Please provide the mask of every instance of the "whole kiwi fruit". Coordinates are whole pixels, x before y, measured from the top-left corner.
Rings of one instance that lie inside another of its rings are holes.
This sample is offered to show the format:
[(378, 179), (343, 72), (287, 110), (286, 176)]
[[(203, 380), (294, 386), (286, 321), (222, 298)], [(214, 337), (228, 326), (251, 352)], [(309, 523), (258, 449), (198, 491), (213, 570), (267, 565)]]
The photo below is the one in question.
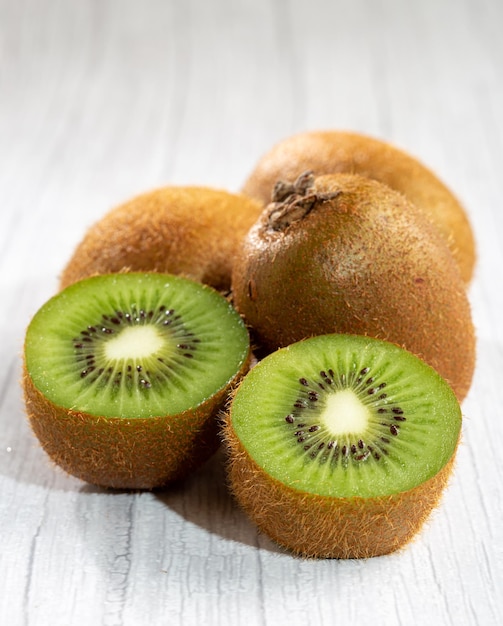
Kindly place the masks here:
[(87, 482), (106, 487), (126, 489), (153, 489), (184, 478), (213, 454), (219, 446), (218, 415), (225, 405), (230, 391), (247, 369), (249, 361), (249, 337), (242, 320), (225, 298), (212, 288), (182, 277), (157, 273), (123, 273), (91, 277), (70, 285), (46, 302), (34, 315), (27, 329), (24, 350), (23, 386), (27, 412), (32, 430), (51, 459), (67, 472)]
[(244, 193), (264, 203), (270, 202), (273, 186), (277, 180), (294, 180), (304, 171), (311, 170), (317, 175), (337, 173), (353, 173), (368, 177), (384, 183), (403, 194), (417, 207), (422, 210), (441, 233), (460, 267), (461, 275), (467, 285), (471, 280), (476, 258), (474, 236), (465, 210), (450, 189), (428, 168), (414, 157), (387, 142), (358, 133), (333, 130), (303, 132), (286, 138), (275, 145), (261, 157), (242, 188)]
[(113, 209), (89, 228), (64, 269), (60, 278), (61, 289), (87, 276), (125, 271), (155, 271), (182, 275), (207, 284), (222, 292), (228, 292), (233, 258), (241, 239), (258, 216), (262, 208), (260, 203), (244, 195), (205, 187), (168, 186), (144, 193)]
[(404, 546), (414, 537), (438, 502), (452, 470), (462, 425), (460, 406), (449, 386), (432, 368), (410, 353), (392, 344), (368, 337), (332, 334), (307, 339), (279, 350), (260, 361), (244, 378), (235, 393), (225, 423), (225, 439), (227, 443), (229, 484), (238, 502), (260, 529), (276, 542), (299, 555), (322, 558), (363, 558), (390, 553)]
[(276, 186), (275, 201), (269, 205), (243, 241), (241, 250), (234, 263), (232, 289), (235, 306), (244, 317), (260, 350), (267, 353), (310, 336), (335, 332), (366, 335), (390, 341), (407, 349), (435, 368), (452, 386), (459, 400), (464, 398), (470, 387), (475, 363), (475, 339), (470, 307), (459, 269), (443, 239), (424, 215), (401, 194), (380, 182), (353, 174), (338, 174), (315, 177), (308, 173), (291, 182)]

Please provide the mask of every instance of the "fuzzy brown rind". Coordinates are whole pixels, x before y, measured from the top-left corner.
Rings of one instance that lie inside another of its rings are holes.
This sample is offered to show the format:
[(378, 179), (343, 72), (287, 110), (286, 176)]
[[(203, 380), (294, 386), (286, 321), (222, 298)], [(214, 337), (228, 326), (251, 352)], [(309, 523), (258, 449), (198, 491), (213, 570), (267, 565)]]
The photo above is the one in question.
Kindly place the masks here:
[(427, 215), (429, 219), (439, 230), (457, 261), (465, 284), (469, 283), (472, 277), (476, 258), (475, 242), (472, 229), (465, 211), (457, 198), (435, 174), (412, 156), (388, 143), (361, 134), (341, 131), (312, 131), (298, 134), (287, 138), (272, 147), (258, 162), (243, 186), (244, 193), (266, 204), (270, 201), (273, 187), (277, 180), (293, 180), (304, 170), (312, 170), (317, 175), (336, 173), (352, 173), (359, 174), (384, 183), (403, 194)]
[(466, 396), (471, 384), (475, 363), (475, 335), (468, 298), (458, 267), (443, 240), (424, 215), (402, 195), (382, 183), (356, 175), (340, 174), (319, 177), (314, 180), (314, 187), (295, 203), (292, 224), (281, 215), (282, 204), (271, 205), (251, 229), (234, 264), (232, 283), (233, 302), (248, 325), (257, 344), (267, 353), (310, 336), (336, 332), (371, 336), (398, 344), (421, 358), (438, 371), (449, 383), (460, 401)]
[(229, 289), (232, 263), (241, 239), (257, 218), (262, 208), (260, 203), (244, 195), (202, 187), (165, 187), (141, 195), (112, 210), (90, 228), (80, 242), (62, 273), (60, 280), (60, 289), (89, 276), (124, 271), (153, 271), (177, 274), (205, 283), (223, 292)]
[(188, 410), (174, 416), (139, 418), (112, 418), (95, 416), (59, 407), (46, 398), (35, 386), (24, 365), (22, 378), (26, 411), (32, 429), (44, 450), (54, 463), (70, 474), (82, 480), (99, 486), (120, 489), (155, 489), (185, 478), (214, 454), (220, 445), (218, 415), (224, 409), (230, 392), (246, 372), (250, 361), (249, 357), (240, 371), (229, 384), (193, 410)]
[(230, 488), (240, 506), (261, 531), (277, 543), (296, 554), (305, 557), (346, 559), (351, 558), (366, 558), (388, 554), (405, 546), (420, 530), (438, 503), (454, 467), (455, 453), (443, 468), (431, 479), (411, 490), (390, 496), (371, 498), (331, 498), (298, 491), (287, 486), (269, 476), (257, 465), (246, 451), (236, 435), (228, 417), (224, 432), (228, 455), (228, 477)]

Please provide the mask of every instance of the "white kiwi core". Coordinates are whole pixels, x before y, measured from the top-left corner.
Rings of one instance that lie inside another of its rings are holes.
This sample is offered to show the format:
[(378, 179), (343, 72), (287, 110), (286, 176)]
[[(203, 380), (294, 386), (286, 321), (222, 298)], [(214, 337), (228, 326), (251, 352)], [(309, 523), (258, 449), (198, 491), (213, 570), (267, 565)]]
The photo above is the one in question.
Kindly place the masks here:
[(131, 358), (132, 356), (136, 358), (145, 358), (150, 356), (162, 349), (165, 343), (165, 339), (159, 334), (155, 327), (147, 325), (141, 326), (133, 326), (123, 329), (117, 336), (110, 339), (105, 343), (104, 348), (106, 357), (111, 360), (118, 360)]
[(344, 389), (328, 396), (326, 402), (325, 408), (321, 416), (321, 420), (332, 435), (355, 434), (365, 431), (370, 418), (370, 414), (368, 409), (359, 399), (352, 389)]

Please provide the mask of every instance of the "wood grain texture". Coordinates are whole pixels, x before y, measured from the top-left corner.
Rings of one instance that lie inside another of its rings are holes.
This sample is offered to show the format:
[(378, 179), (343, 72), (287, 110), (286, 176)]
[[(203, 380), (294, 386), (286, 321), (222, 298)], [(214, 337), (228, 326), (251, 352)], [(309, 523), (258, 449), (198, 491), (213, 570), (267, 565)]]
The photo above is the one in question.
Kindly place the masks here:
[[(262, 625), (406, 624), (489, 625), (501, 624), (503, 579), (503, 412), (497, 400), (503, 356), (502, 290), (503, 104), (503, 4), (494, 0), (353, 1), (249, 0), (179, 1), (91, 0), (0, 0), (0, 349), (3, 366), (0, 370), (0, 624), (15, 626)], [(257, 533), (227, 495), (219, 456), (184, 484), (160, 493), (105, 492), (72, 479), (50, 464), (27, 427), (18, 381), (24, 330), (33, 313), (56, 289), (58, 275), (86, 228), (111, 207), (158, 185), (196, 183), (237, 191), (259, 156), (276, 141), (296, 131), (336, 127), (368, 133), (393, 142), (423, 160), (460, 196), (468, 211), (477, 239), (479, 259), (470, 294), (478, 337), (478, 363), (473, 387), (464, 404), (464, 434), (455, 474), (441, 505), (419, 537), (401, 553), (366, 561), (304, 561), (290, 556)]]

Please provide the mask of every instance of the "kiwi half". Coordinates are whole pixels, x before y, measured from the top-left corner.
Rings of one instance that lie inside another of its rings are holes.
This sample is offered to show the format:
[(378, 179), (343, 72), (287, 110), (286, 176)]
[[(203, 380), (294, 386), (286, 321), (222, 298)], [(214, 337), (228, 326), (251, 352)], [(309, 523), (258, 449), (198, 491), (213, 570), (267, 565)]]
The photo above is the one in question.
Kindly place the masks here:
[(402, 195), (382, 183), (358, 175), (338, 174), (315, 177), (308, 173), (294, 182), (277, 186), (274, 202), (267, 207), (243, 241), (242, 247), (234, 262), (232, 285), (234, 304), (250, 326), (255, 342), (267, 352), (311, 336), (334, 332), (367, 335), (399, 344), (424, 360), (451, 384), (459, 400), (465, 397), (471, 385), (475, 362), (475, 337), (468, 297), (459, 269), (444, 241), (422, 213)]
[(92, 275), (125, 271), (155, 271), (181, 275), (209, 285), (222, 292), (229, 291), (233, 257), (241, 239), (259, 215), (262, 208), (260, 203), (242, 194), (234, 194), (226, 191), (204, 187), (169, 186), (146, 192), (111, 210), (88, 229), (63, 270), (60, 280), (61, 288)]
[(238, 502), (263, 532), (289, 550), (305, 556), (331, 558), (355, 558), (381, 555), (397, 550), (415, 535), (437, 503), (452, 469), (461, 429), (461, 410), (452, 390), (434, 370), (412, 354), (390, 343), (366, 337), (335, 334), (315, 337), (286, 347), (266, 357), (247, 374), (235, 393), (225, 425), (229, 456), (229, 482)]
[(239, 316), (225, 298), (209, 287), (181, 277), (154, 273), (127, 273), (105, 275), (82, 280), (66, 288), (43, 305), (31, 320), (25, 337), (23, 382), (27, 411), (33, 431), (50, 457), (67, 472), (96, 485), (120, 488), (154, 488), (182, 478), (205, 461), (219, 446), (216, 415), (226, 402), (229, 391), (247, 369), (249, 356), (248, 333)]
[(277, 180), (295, 180), (303, 171), (312, 170), (317, 175), (340, 173), (358, 174), (386, 184), (403, 195), (427, 216), (430, 222), (435, 225), (458, 263), (464, 282), (468, 285), (472, 276), (476, 257), (474, 236), (466, 212), (454, 194), (432, 171), (413, 156), (387, 142), (358, 133), (333, 130), (303, 132), (286, 138), (276, 144), (259, 160), (243, 186), (244, 193), (266, 204), (270, 201), (273, 187)]

